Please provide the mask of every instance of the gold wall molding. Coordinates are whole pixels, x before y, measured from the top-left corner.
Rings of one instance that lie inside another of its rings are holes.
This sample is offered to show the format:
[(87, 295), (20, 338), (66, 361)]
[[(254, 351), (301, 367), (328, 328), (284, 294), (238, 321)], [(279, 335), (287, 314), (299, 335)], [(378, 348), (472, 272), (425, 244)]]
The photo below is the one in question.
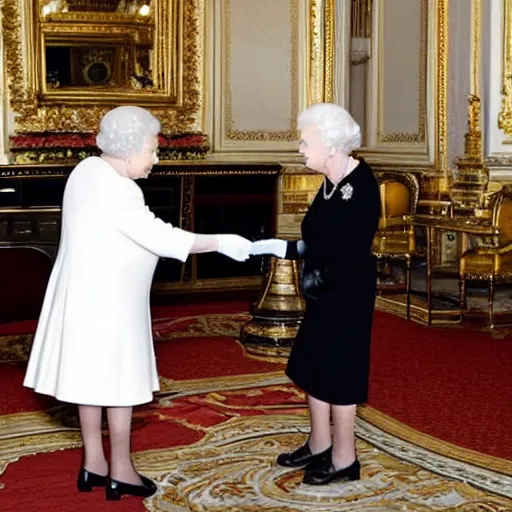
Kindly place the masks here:
[(291, 29), (290, 54), (290, 76), (291, 80), (290, 97), (291, 116), (288, 131), (275, 131), (255, 130), (245, 131), (236, 128), (233, 118), (233, 104), (231, 78), (231, 63), (232, 40), (230, 28), (231, 5), (234, 0), (224, 0), (224, 18), (221, 24), (224, 28), (225, 46), (224, 60), (226, 65), (225, 70), (225, 135), (226, 140), (239, 141), (293, 141), (297, 140), (296, 120), (298, 111), (298, 67), (299, 31), (298, 0), (290, 0), (289, 21)]
[[(419, 35), (420, 39), (419, 48), (419, 70), (418, 93), (418, 123), (417, 132), (407, 133), (383, 133), (383, 118), (379, 115), (379, 124), (377, 138), (378, 143), (401, 143), (416, 144), (425, 142), (426, 134), (427, 100), (427, 78), (428, 56), (428, 17), (429, 13), (428, 0), (420, 0), (420, 26)], [(379, 51), (379, 59), (383, 58), (382, 51)], [(382, 43), (382, 32), (379, 33), (380, 41)], [(380, 105), (381, 113), (385, 105)]]
[[(36, 53), (40, 43), (36, 37), (38, 33), (34, 25), (36, 19), (33, 0), (0, 0), (0, 6), (6, 26), (2, 25), (5, 49), (5, 67), (9, 89), (10, 108), (16, 113), (16, 132), (71, 131), (93, 131), (97, 129), (98, 121), (107, 110), (119, 102), (144, 106), (148, 108), (161, 120), (163, 133), (183, 132), (200, 129), (202, 111), (203, 85), (203, 44), (204, 31), (201, 25), (205, 0), (177, 0), (165, 5), (179, 17), (176, 33), (171, 40), (156, 41), (162, 49), (167, 62), (163, 64), (169, 71), (174, 67), (177, 74), (174, 91), (167, 91), (163, 94), (133, 93), (112, 94), (111, 98), (96, 99), (92, 91), (77, 99), (68, 101), (64, 97), (52, 100), (41, 101), (41, 81), (38, 76), (39, 57)], [(77, 26), (76, 33), (86, 28)]]
[[(423, 142), (412, 142), (404, 136), (401, 141), (378, 143), (378, 112), (380, 108), (377, 85), (379, 70), (375, 59), (370, 69), (370, 104), (371, 112), (367, 143), (358, 153), (368, 161), (374, 168), (415, 170), (424, 178), (428, 178), (428, 188), (425, 187), (425, 180), (422, 180), (421, 196), (437, 197), (447, 192), (451, 172), (448, 165), (447, 148), (447, 137), (448, 115), (447, 105), (448, 61), (448, 23), (449, 19), (448, 0), (429, 0), (427, 3), (425, 55), (426, 64), (425, 97), (425, 134)], [(375, 12), (372, 55), (378, 55), (380, 50), (379, 21), (381, 17), (382, 3), (387, 0), (374, 3)]]
[[(296, 153), (298, 139), (297, 118), (300, 111), (313, 102), (334, 101), (334, 91), (336, 20), (336, 0), (289, 0), (289, 8), (288, 22), (291, 30), (290, 49), (290, 60), (281, 64), (288, 67), (290, 72), (289, 111), (288, 127), (276, 130), (268, 129), (245, 129), (237, 125), (232, 87), (233, 79), (233, 45), (244, 42), (235, 40), (230, 25), (231, 14), (237, 0), (220, 0), (215, 7), (214, 25), (215, 61), (215, 114), (213, 122), (215, 138), (214, 155), (236, 155), (249, 153), (279, 156), (281, 160), (296, 160), (291, 155)], [(263, 65), (258, 62), (252, 65)]]
[(283, 167), (279, 182), (277, 228), (276, 236), (293, 239), (301, 237), (301, 224), (303, 217), (316, 194), (323, 180), (323, 176), (319, 173), (310, 171), (302, 165), (289, 165)]
[(435, 167), (443, 176), (441, 186), (441, 190), (446, 190), (448, 186), (447, 182), (448, 164), (448, 141), (447, 136), (448, 114), (447, 102), (448, 90), (448, 66), (449, 40), (448, 25), (449, 19), (448, 0), (436, 0), (436, 22), (435, 26), (436, 40), (436, 60), (437, 66), (436, 73), (435, 98), (435, 113), (436, 119), (435, 128)]
[(324, 102), (333, 102), (334, 96), (334, 64), (335, 56), (334, 52), (335, 46), (335, 31), (337, 30), (336, 21), (336, 9), (335, 0), (325, 0), (324, 13), (324, 41), (325, 55), (324, 59), (326, 63), (324, 74)]
[[(0, 165), (5, 165), (9, 163), (8, 146), (8, 117), (7, 92), (7, 86), (5, 78), (4, 40), (4, 30), (0, 34)], [(0, 7), (0, 27), (3, 27), (3, 12)]]
[[(409, 91), (416, 94), (417, 101), (411, 101), (410, 111), (416, 113), (410, 124), (412, 129), (387, 128), (387, 132), (383, 129), (384, 111), (382, 88), (382, 66), (387, 66), (383, 60), (384, 28), (384, 14), (387, 0), (381, 0), (372, 4), (374, 10), (372, 32), (372, 44), (367, 87), (367, 123), (365, 127), (365, 146), (358, 152), (372, 164), (380, 163), (387, 165), (403, 164), (413, 167), (423, 167), (438, 175), (439, 188), (446, 188), (445, 184), (449, 172), (447, 161), (447, 89), (448, 35), (448, 0), (410, 0), (416, 4), (415, 27), (417, 26), (416, 50), (421, 59), (410, 59), (413, 66), (422, 65), (417, 71), (414, 81), (410, 81)], [(397, 27), (392, 40), (400, 42), (400, 29)]]
[(324, 102), (332, 102), (334, 95), (334, 74), (333, 70), (336, 26), (336, 0), (308, 0), (308, 22), (309, 28), (307, 46), (307, 102), (308, 106), (315, 103)]

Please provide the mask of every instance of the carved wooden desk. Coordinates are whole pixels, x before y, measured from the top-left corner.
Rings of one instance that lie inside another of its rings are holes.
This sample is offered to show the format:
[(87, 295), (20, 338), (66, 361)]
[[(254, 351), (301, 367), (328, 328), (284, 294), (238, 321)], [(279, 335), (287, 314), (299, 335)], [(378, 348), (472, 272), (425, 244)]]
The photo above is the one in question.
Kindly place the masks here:
[[(426, 262), (427, 267), (426, 282), (427, 304), (427, 317), (428, 325), (432, 325), (432, 275), (436, 260), (438, 232), (443, 231), (452, 231), (457, 233), (461, 238), (461, 253), (469, 248), (469, 238), (471, 235), (489, 239), (491, 244), (496, 244), (499, 230), (491, 225), (488, 221), (471, 218), (424, 215), (417, 214), (411, 217), (411, 221), (415, 226), (426, 228), (427, 255)], [(447, 312), (440, 310), (435, 312), (440, 315)], [(460, 303), (458, 313), (463, 312)], [(449, 314), (452, 315), (456, 312), (450, 309)]]
[[(184, 229), (201, 233), (238, 233), (250, 239), (267, 238), (275, 236), (276, 212), (276, 198), (281, 165), (277, 163), (239, 163), (199, 161), (162, 162), (155, 166), (149, 179), (138, 181), (150, 209), (160, 218)], [(53, 259), (57, 248), (60, 232), (60, 218), (62, 197), (66, 180), (74, 165), (69, 164), (0, 165), (0, 248), (18, 246), (39, 249)], [(262, 258), (251, 258), (248, 262), (240, 263), (215, 253), (191, 255), (184, 264), (176, 260), (161, 258), (156, 269), (153, 290), (160, 293), (241, 288), (259, 289), (264, 271)]]

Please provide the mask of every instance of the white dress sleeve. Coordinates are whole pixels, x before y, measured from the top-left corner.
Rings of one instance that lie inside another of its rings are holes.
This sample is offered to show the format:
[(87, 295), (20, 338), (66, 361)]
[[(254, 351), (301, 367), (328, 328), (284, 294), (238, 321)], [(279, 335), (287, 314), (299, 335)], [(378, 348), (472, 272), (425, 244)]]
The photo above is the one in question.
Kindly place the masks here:
[(160, 257), (174, 258), (183, 262), (187, 259), (195, 239), (195, 234), (185, 231), (161, 220), (154, 215), (145, 204), (142, 190), (132, 181), (129, 185), (125, 186), (122, 194), (119, 198), (119, 203), (115, 206), (114, 215), (114, 224), (117, 229), (134, 242)]

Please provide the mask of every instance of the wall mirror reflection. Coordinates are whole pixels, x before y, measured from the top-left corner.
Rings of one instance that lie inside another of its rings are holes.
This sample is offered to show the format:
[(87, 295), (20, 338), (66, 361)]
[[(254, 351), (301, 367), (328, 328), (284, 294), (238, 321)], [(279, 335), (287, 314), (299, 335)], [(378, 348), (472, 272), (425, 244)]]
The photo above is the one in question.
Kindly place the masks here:
[(81, 99), (93, 93), (98, 95), (98, 100), (119, 93), (156, 96), (165, 95), (177, 100), (177, 89), (180, 22), (180, 2), (161, 0), (34, 0), (37, 39), (40, 46), (39, 56), (40, 84), (41, 93), (46, 100)]

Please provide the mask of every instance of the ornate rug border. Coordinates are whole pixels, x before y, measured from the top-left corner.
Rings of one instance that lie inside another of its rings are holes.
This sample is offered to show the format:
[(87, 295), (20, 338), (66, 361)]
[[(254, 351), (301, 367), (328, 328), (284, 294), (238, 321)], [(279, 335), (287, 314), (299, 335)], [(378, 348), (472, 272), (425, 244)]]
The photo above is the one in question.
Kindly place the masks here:
[(434, 453), (452, 459), (486, 469), (488, 469), (507, 476), (512, 477), (512, 462), (506, 459), (500, 458), (455, 445), (441, 439), (423, 433), (391, 417), (368, 405), (360, 405), (357, 412), (359, 417), (363, 419), (375, 427), (391, 435)]

